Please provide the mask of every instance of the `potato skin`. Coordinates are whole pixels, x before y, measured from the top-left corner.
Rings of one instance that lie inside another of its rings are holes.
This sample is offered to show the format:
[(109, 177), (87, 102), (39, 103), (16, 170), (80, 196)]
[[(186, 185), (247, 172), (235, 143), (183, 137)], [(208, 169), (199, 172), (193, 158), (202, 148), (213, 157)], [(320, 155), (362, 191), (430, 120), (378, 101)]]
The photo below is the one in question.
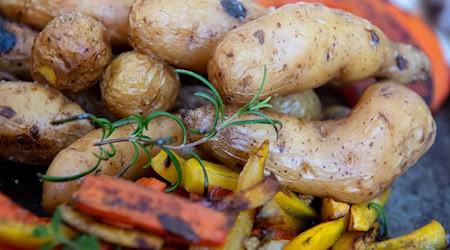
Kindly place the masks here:
[[(98, 153), (98, 148), (92, 145), (100, 140), (102, 134), (101, 129), (97, 129), (79, 139), (60, 152), (51, 163), (46, 174), (52, 176), (67, 176), (81, 173), (91, 168), (97, 163), (97, 159), (94, 153)], [(44, 182), (42, 200), (44, 209), (48, 211), (52, 211), (60, 204), (65, 203), (70, 201), (72, 193), (78, 189), (82, 182), (83, 178), (77, 180), (65, 182)], [(134, 156), (134, 147), (129, 143), (116, 143), (117, 155), (101, 163), (96, 173), (102, 175), (115, 176), (129, 163)], [(143, 134), (155, 139), (169, 136), (173, 136), (173, 143), (178, 144), (182, 142), (183, 135), (179, 126), (173, 119), (166, 117), (158, 117), (150, 122), (148, 131)], [(136, 162), (123, 176), (123, 178), (135, 180), (152, 170), (142, 168), (148, 161), (147, 155), (140, 149), (139, 156)], [(135, 124), (129, 124), (116, 129), (109, 139), (128, 137), (135, 129)], [(150, 152), (153, 156), (159, 152), (158, 148), (153, 148)]]
[(32, 50), (32, 59), (31, 68), (33, 78), (38, 82), (44, 84), (48, 84), (60, 90), (69, 90), (75, 92), (85, 90), (94, 85), (101, 76), (104, 70), (111, 60), (112, 55), (110, 42), (106, 34), (104, 26), (99, 22), (94, 19), (79, 13), (71, 13), (57, 17), (48, 23), (44, 29), (40, 32), (35, 41)]
[(295, 117), (304, 119), (309, 120), (318, 120), (321, 115), (322, 106), (318, 95), (312, 90), (307, 90), (302, 92), (292, 94), (285, 96), (279, 96), (271, 99), (269, 103), (273, 106), (271, 111), (275, 111), (287, 114)]
[(216, 43), (230, 30), (251, 20), (253, 20), (267, 13), (267, 9), (255, 3), (251, 0), (240, 0), (247, 12), (245, 18), (236, 18), (227, 13), (222, 6), (220, 2), (229, 2), (229, 0), (186, 0), (182, 1), (176, 0), (136, 0), (132, 6), (129, 18), (129, 30), (130, 42), (133, 47), (144, 54), (151, 55), (164, 60), (174, 66), (200, 72), (206, 72), (206, 67), (208, 59)]
[(79, 121), (56, 126), (51, 124), (52, 121), (61, 119), (73, 115), (79, 114), (84, 112), (78, 105), (70, 101), (58, 91), (52, 88), (37, 84), (28, 82), (2, 82), (0, 85), (0, 158), (27, 164), (40, 165), (50, 164), (50, 162), (58, 152), (94, 128), (88, 121)]
[(146, 55), (134, 51), (121, 54), (107, 68), (105, 72), (100, 86), (103, 100), (108, 109), (118, 118), (124, 118), (132, 115), (138, 113), (146, 116), (154, 111), (161, 110), (166, 111), (172, 108), (175, 104), (180, 86), (179, 76), (167, 64), (157, 61)]
[[(215, 139), (204, 144), (203, 148), (229, 166), (236, 166), (244, 163), (250, 153), (255, 152), (258, 146), (267, 138), (271, 141), (269, 156), (266, 163), (266, 168), (274, 173), (282, 184), (295, 191), (320, 197), (327, 197), (340, 201), (351, 203), (357, 203), (373, 197), (390, 186), (397, 177), (406, 171), (430, 148), (434, 141), (436, 132), (435, 122), (427, 106), (420, 96), (406, 87), (390, 82), (371, 85), (364, 93), (350, 115), (342, 119), (326, 121), (306, 121), (277, 113), (266, 113), (271, 117), (284, 123), (278, 141), (273, 127), (266, 125), (244, 125), (236, 126), (220, 131)], [(183, 120), (191, 128), (210, 128), (214, 113), (210, 105), (182, 114)], [(228, 116), (237, 110), (229, 107), (227, 112)], [(241, 119), (255, 119), (255, 117), (246, 115)], [(191, 139), (195, 140), (198, 135), (191, 134)]]
[(14, 39), (14, 46), (9, 50), (4, 52), (0, 50), (0, 72), (6, 73), (18, 78), (22, 80), (31, 80), (30, 68), (31, 54), (31, 49), (33, 45), (34, 40), (37, 35), (37, 33), (24, 25), (4, 19), (0, 18), (0, 27), (3, 26), (3, 29), (11, 34)]
[(243, 104), (249, 102), (257, 92), (262, 82), (264, 64), (267, 68), (267, 82), (261, 95), (261, 99), (271, 96), (284, 95), (315, 88), (331, 81), (342, 84), (357, 81), (374, 76), (394, 79), (403, 83), (419, 80), (424, 80), (429, 77), (430, 65), (429, 59), (419, 50), (410, 46), (391, 43), (381, 30), (365, 20), (343, 11), (331, 9), (319, 4), (297, 3), (283, 6), (267, 15), (251, 22), (245, 24), (229, 32), (215, 47), (208, 65), (208, 76), (210, 81), (219, 91), (228, 103), (234, 103)]
[(0, 3), (0, 13), (5, 16), (11, 19), (25, 24), (36, 29), (41, 30), (51, 20), (56, 17), (72, 12), (79, 12), (91, 17), (103, 23), (114, 47), (121, 49), (130, 47), (128, 43), (128, 24), (127, 26), (129, 10), (134, 0), (79, 0), (75, 1), (67, 0), (2, 0)]

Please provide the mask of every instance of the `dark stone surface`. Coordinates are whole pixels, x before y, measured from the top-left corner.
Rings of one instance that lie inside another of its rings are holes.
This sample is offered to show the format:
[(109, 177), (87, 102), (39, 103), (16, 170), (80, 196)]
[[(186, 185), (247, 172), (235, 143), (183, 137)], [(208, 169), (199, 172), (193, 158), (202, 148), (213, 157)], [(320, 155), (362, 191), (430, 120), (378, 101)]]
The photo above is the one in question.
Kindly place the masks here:
[[(436, 141), (434, 145), (428, 153), (422, 158), (404, 175), (395, 181), (392, 194), (387, 205), (387, 214), (390, 228), (389, 237), (401, 235), (412, 231), (428, 223), (433, 219), (440, 221), (448, 231), (450, 228), (450, 102), (435, 116), (437, 123), (438, 133)], [(5, 193), (24, 206), (41, 215), (45, 214), (41, 208), (41, 183), (36, 176), (37, 172), (45, 172), (45, 167), (26, 166), (9, 163), (0, 163), (0, 191)]]

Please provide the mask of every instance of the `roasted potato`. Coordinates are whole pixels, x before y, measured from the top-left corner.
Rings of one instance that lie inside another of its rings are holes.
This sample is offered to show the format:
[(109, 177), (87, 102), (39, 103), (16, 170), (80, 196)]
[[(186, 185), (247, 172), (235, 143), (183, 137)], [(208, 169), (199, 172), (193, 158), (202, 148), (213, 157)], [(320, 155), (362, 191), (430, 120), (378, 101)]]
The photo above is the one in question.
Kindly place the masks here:
[(31, 70), (33, 78), (39, 83), (48, 84), (60, 90), (69, 90), (75, 92), (81, 91), (93, 86), (101, 76), (104, 70), (110, 62), (112, 55), (110, 42), (103, 25), (99, 22), (92, 18), (79, 13), (69, 13), (58, 17), (49, 22), (45, 27), (38, 35), (34, 43), (32, 50), (32, 55)]
[(358, 81), (373, 76), (392, 79), (402, 83), (407, 83), (418, 80), (423, 80), (429, 78), (430, 62), (426, 55), (416, 48), (408, 45), (394, 43), (388, 40), (381, 30), (366, 20), (342, 11), (328, 8), (320, 4), (299, 3), (286, 5), (257, 20), (247, 23), (227, 33), (217, 45), (214, 50), (208, 64), (208, 76), (210, 81), (219, 91), (226, 102), (242, 104), (249, 102), (255, 95), (260, 87), (263, 77), (264, 67), (267, 66), (267, 82), (259, 98), (263, 99), (269, 96), (285, 95), (318, 87), (330, 81), (341, 84)]
[(1, 38), (0, 47), (0, 72), (11, 75), (9, 78), (13, 78), (15, 77), (22, 80), (31, 80), (30, 68), (31, 50), (34, 40), (37, 35), (37, 33), (24, 25), (0, 18), (0, 34)]
[[(389, 82), (372, 85), (365, 91), (350, 115), (342, 119), (325, 121), (307, 121), (276, 113), (266, 112), (272, 119), (281, 121), (283, 125), (280, 131), (278, 140), (274, 129), (269, 125), (240, 125), (221, 130), (214, 139), (202, 145), (205, 150), (228, 166), (240, 166), (248, 157), (249, 153), (255, 152), (257, 146), (267, 139), (272, 142), (266, 168), (274, 173), (282, 184), (295, 191), (320, 197), (327, 197), (352, 204), (367, 200), (390, 186), (393, 181), (415, 163), (433, 144), (436, 132), (435, 122), (426, 104), (418, 94), (404, 86)], [(198, 129), (207, 129), (211, 126), (215, 113), (212, 106), (205, 106), (182, 114), (183, 120), (188, 127)], [(251, 120), (260, 118), (253, 115), (243, 115), (239, 119)], [(229, 118), (237, 109), (227, 106), (226, 114)], [(191, 140), (199, 139), (202, 135), (190, 133)]]
[(0, 158), (22, 163), (40, 165), (50, 164), (50, 162), (58, 152), (94, 128), (88, 121), (79, 121), (57, 126), (51, 124), (52, 121), (61, 119), (65, 117), (85, 112), (78, 105), (70, 101), (58, 91), (52, 88), (37, 84), (28, 82), (0, 82)]
[[(101, 129), (97, 129), (87, 134), (70, 145), (57, 154), (55, 158), (51, 163), (46, 174), (52, 176), (68, 176), (82, 173), (96, 165), (98, 159), (94, 154), (99, 152), (99, 148), (93, 145), (100, 140), (102, 133)], [(81, 178), (74, 181), (60, 182), (44, 182), (42, 202), (44, 208), (48, 211), (53, 211), (57, 205), (70, 201), (72, 193), (78, 189), (84, 179)], [(95, 173), (102, 175), (114, 176), (121, 172), (134, 156), (134, 148), (132, 144), (128, 143), (116, 143), (117, 154), (113, 157), (106, 161), (102, 161)], [(149, 130), (143, 133), (155, 139), (169, 136), (173, 136), (173, 143), (177, 144), (181, 143), (183, 136), (182, 131), (178, 124), (172, 119), (167, 117), (160, 117), (151, 121), (149, 125)], [(136, 179), (151, 171), (142, 167), (148, 162), (147, 154), (140, 149), (136, 163), (131, 168), (126, 171), (122, 177), (128, 179)], [(109, 139), (127, 137), (135, 130), (135, 124), (130, 124), (117, 128)], [(156, 147), (149, 152), (155, 156), (159, 151)]]
[(266, 9), (250, 0), (244, 0), (240, 1), (232, 0), (186, 0), (181, 2), (177, 0), (136, 0), (132, 6), (129, 18), (129, 33), (131, 45), (140, 52), (160, 58), (175, 66), (199, 72), (205, 72), (208, 59), (216, 43), (230, 30), (244, 23), (255, 19), (267, 13)]
[(145, 116), (154, 111), (161, 110), (167, 111), (174, 106), (178, 93), (180, 85), (178, 74), (174, 73), (173, 69), (164, 63), (157, 61), (146, 55), (136, 52), (127, 52), (116, 58), (107, 68), (100, 86), (103, 100), (110, 111), (119, 118), (127, 117), (137, 113), (141, 114)]
[(61, 0), (2, 0), (0, 3), (0, 13), (5, 16), (13, 20), (18, 21), (39, 30), (43, 29), (49, 21), (58, 16), (73, 12), (79, 12), (91, 17), (103, 23), (114, 47), (121, 49), (129, 47), (127, 35), (128, 35), (127, 24), (129, 11), (133, 0), (94, 0), (79, 0), (75, 1)]
[(302, 118), (308, 120), (318, 120), (321, 115), (321, 103), (318, 95), (312, 90), (307, 90), (302, 92), (292, 94), (285, 96), (279, 96), (272, 99), (269, 103), (273, 106), (272, 110), (290, 115), (298, 118)]

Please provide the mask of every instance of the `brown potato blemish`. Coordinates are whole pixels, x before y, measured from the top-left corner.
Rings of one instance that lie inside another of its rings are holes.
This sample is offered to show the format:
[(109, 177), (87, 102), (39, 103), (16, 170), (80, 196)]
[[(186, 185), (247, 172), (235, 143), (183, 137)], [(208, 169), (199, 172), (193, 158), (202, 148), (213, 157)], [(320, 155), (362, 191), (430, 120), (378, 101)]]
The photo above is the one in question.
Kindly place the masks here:
[(4, 106), (0, 107), (0, 115), (4, 117), (9, 119), (15, 116), (16, 114), (16, 112), (11, 108), (7, 106)]
[(265, 41), (265, 35), (264, 31), (260, 29), (260, 30), (255, 31), (253, 34), (253, 36), (257, 38), (260, 44), (263, 45)]

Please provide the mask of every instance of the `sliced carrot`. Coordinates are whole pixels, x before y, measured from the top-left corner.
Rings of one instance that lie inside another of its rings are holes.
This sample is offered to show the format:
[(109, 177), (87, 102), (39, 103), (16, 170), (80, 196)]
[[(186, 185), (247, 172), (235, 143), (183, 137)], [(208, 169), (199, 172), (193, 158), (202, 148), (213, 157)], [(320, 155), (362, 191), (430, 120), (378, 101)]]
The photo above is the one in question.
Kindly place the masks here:
[(166, 189), (167, 185), (167, 184), (155, 178), (151, 178), (143, 177), (136, 181), (136, 183), (146, 187), (151, 188), (158, 191), (163, 191)]
[(8, 197), (0, 192), (0, 221), (10, 221), (19, 222), (25, 224), (47, 223), (50, 220), (47, 218), (42, 218), (35, 215), (31, 212), (26, 209), (21, 207), (15, 203)]
[(73, 201), (76, 207), (82, 211), (95, 217), (112, 220), (137, 227), (157, 234), (176, 237), (180, 240), (202, 246), (221, 246), (225, 241), (231, 225), (230, 218), (224, 213), (207, 208), (180, 197), (162, 192), (156, 191), (128, 181), (104, 176), (95, 176), (91, 175), (86, 177), (80, 188), (73, 196)]
[(276, 228), (278, 229), (273, 229), (269, 230), (270, 238), (271, 236), (272, 240), (290, 240), (294, 239), (297, 235), (297, 233), (293, 230), (284, 229), (280, 229)]

